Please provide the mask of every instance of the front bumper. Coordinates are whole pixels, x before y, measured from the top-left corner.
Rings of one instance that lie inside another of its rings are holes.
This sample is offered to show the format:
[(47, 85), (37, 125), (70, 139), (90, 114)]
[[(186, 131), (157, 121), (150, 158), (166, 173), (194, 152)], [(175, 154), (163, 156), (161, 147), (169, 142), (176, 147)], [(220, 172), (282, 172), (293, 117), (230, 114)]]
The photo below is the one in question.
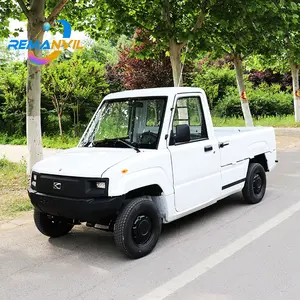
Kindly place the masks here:
[(124, 202), (124, 197), (122, 196), (117, 197), (95, 198), (88, 198), (82, 199), (53, 196), (37, 192), (31, 188), (28, 188), (28, 194), (30, 199), (33, 206), (43, 212), (54, 216), (58, 216), (83, 222), (100, 223), (104, 219), (113, 218), (116, 214), (121, 208)]

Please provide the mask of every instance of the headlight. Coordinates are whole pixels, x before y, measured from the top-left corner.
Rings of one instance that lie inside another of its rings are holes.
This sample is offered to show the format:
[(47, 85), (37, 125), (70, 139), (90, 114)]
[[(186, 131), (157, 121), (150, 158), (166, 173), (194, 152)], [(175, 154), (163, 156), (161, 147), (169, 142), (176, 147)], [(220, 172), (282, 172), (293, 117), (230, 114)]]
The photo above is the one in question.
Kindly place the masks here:
[(106, 189), (106, 182), (96, 182), (96, 188), (99, 189)]
[(36, 189), (37, 181), (37, 174), (33, 172), (32, 171), (31, 180), (31, 187), (34, 189)]
[(86, 194), (92, 197), (105, 196), (107, 196), (108, 192), (109, 183), (109, 179), (107, 178), (97, 178), (91, 179), (93, 178), (89, 179), (88, 178), (86, 189)]

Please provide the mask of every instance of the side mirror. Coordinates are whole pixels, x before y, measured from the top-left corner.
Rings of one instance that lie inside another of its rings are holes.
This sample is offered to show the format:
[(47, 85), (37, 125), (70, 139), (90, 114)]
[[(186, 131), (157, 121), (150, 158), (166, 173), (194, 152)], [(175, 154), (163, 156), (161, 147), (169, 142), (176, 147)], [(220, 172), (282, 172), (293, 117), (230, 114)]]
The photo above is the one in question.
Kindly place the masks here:
[(190, 140), (190, 127), (186, 124), (176, 125), (176, 142), (180, 143), (183, 142), (189, 142)]

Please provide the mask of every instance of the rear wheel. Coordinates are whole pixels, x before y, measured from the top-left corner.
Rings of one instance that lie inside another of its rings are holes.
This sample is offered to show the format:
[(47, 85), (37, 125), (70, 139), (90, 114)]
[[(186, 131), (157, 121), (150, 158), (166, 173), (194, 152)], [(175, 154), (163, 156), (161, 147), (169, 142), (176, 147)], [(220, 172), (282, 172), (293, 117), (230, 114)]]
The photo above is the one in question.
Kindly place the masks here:
[(128, 257), (137, 259), (147, 255), (154, 249), (158, 241), (161, 231), (162, 222), (157, 208), (154, 202), (147, 198), (138, 198), (131, 201), (121, 212), (117, 218), (114, 231), (115, 241), (118, 248), (125, 253)]
[(267, 181), (266, 178), (266, 174), (264, 169), (262, 165), (258, 163), (250, 163), (249, 166), (246, 179), (245, 185), (242, 192), (243, 192), (244, 199), (249, 203), (252, 204), (256, 204), (260, 202), (263, 198), (265, 194)]
[(34, 221), (37, 228), (41, 233), (47, 236), (54, 238), (60, 237), (65, 235), (72, 229), (74, 225), (67, 222), (67, 220), (62, 218), (58, 218), (51, 216), (48, 215), (42, 212), (35, 208), (34, 213)]

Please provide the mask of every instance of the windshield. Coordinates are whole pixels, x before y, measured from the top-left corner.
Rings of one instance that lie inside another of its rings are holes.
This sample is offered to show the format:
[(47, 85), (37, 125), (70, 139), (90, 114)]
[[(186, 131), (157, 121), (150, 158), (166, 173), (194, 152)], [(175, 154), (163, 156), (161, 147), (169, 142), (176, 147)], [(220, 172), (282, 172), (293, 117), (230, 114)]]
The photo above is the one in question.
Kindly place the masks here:
[(129, 98), (106, 101), (100, 109), (98, 109), (83, 136), (78, 146), (81, 147), (112, 147), (125, 148), (131, 147), (139, 152), (139, 148), (156, 149), (158, 144), (166, 106), (167, 97), (144, 97), (142, 98)]

